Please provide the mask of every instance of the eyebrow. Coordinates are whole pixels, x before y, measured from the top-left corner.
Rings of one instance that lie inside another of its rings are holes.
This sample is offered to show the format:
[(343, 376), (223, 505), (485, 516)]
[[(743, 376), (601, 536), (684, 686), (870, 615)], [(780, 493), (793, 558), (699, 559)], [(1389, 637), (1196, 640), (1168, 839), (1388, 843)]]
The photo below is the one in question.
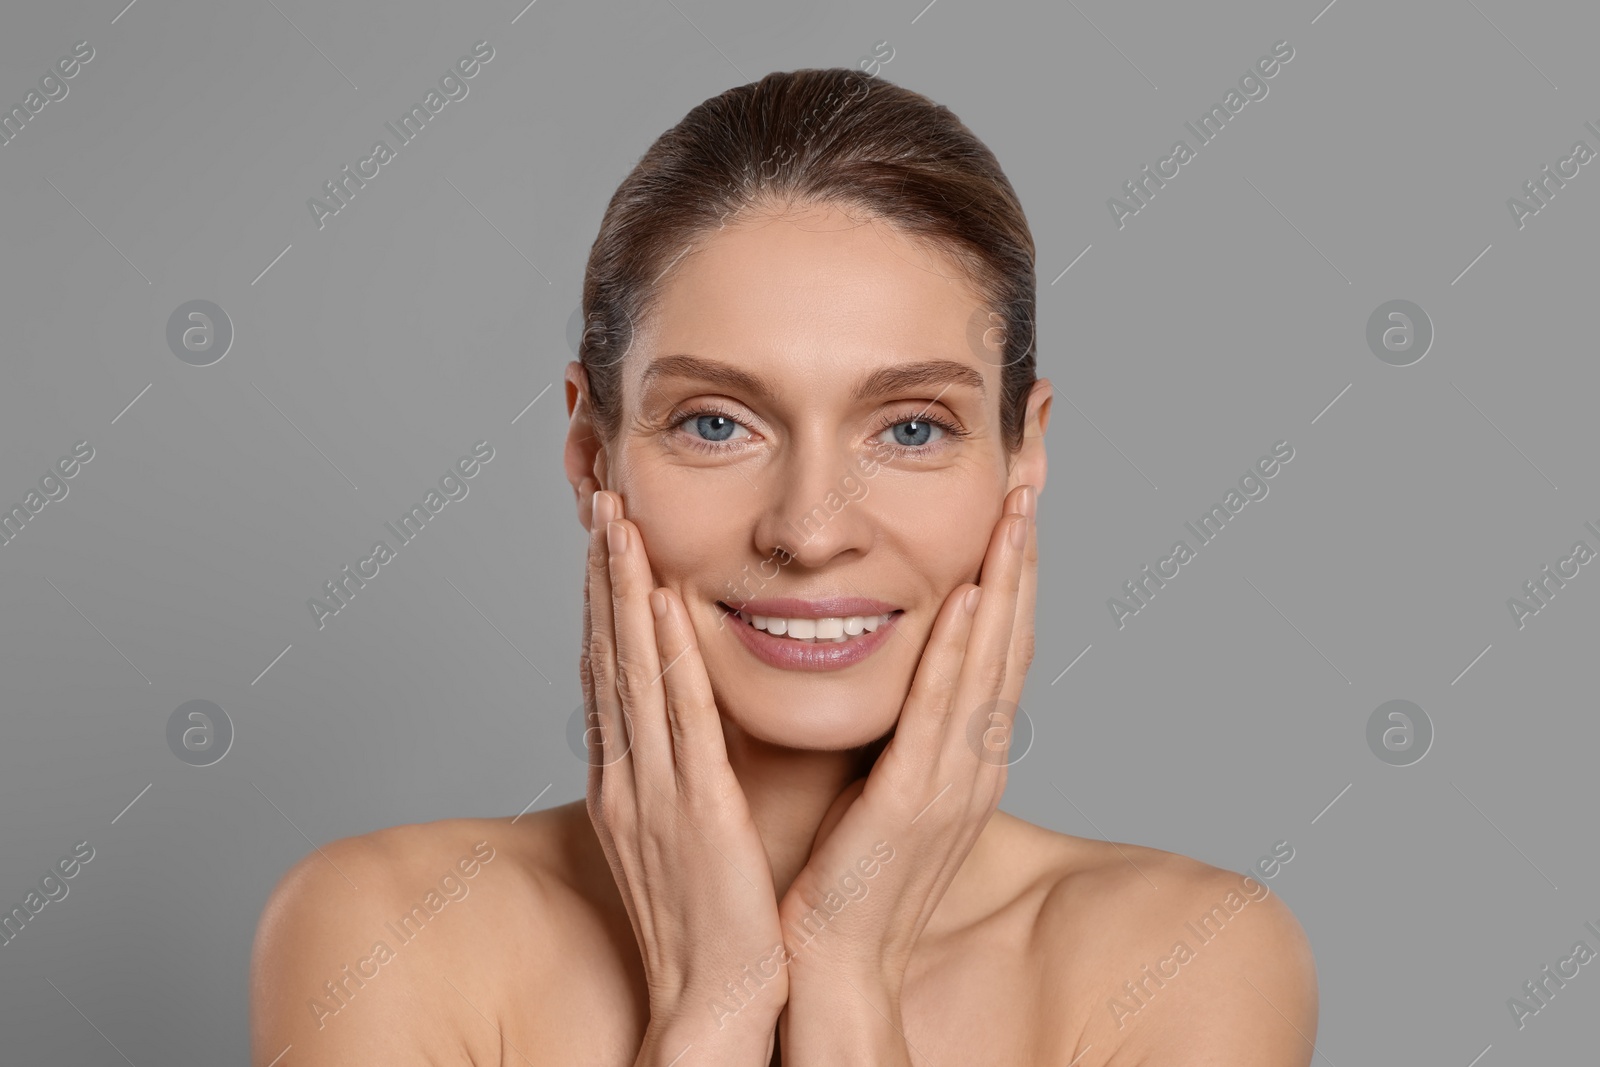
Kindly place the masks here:
[[(870, 373), (857, 382), (851, 394), (851, 400), (859, 401), (923, 387), (961, 385), (976, 389), (981, 397), (987, 398), (986, 383), (981, 372), (967, 364), (946, 358), (889, 366)], [(666, 377), (693, 379), (768, 399), (775, 398), (781, 391), (772, 380), (729, 364), (685, 354), (677, 354), (655, 360), (645, 369), (641, 389), (646, 392), (656, 379)]]

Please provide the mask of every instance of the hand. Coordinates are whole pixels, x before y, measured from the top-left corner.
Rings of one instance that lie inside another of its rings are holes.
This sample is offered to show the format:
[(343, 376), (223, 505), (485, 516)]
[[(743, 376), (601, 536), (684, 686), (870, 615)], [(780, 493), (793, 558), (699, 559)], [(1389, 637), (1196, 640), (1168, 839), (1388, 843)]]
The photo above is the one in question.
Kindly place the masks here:
[(711, 1048), (737, 1049), (747, 1059), (769, 1047), (776, 1020), (787, 999), (787, 974), (781, 963), (782, 940), (770, 863), (741, 788), (728, 762), (719, 715), (685, 607), (672, 592), (653, 588), (652, 572), (637, 524), (622, 518), (620, 497), (603, 490), (595, 493), (585, 593), (584, 643), (580, 672), (591, 741), (586, 805), (638, 940), (649, 991), (651, 1022), (645, 1045), (667, 1062), (691, 1041), (699, 1054)]
[[(991, 537), (977, 586), (965, 582), (946, 598), (920, 662), (894, 734), (867, 777), (852, 784), (834, 803), (820, 825), (809, 860), (778, 905), (790, 951), (790, 1006), (830, 997), (860, 1002), (856, 993), (831, 988), (836, 979), (845, 978), (865, 996), (869, 986), (897, 1001), (911, 949), (998, 804), (1005, 788), (1010, 731), (1034, 648), (1034, 610), (1037, 580), (1036, 488), (1024, 485), (1013, 492)], [(985, 748), (981, 759), (968, 742), (977, 715), (985, 743), (1000, 735), (1004, 744)], [(975, 615), (963, 606), (968, 594), (981, 589)], [(1012, 544), (1012, 533), (1021, 528), (1023, 545)], [(831, 893), (837, 911), (824, 906)]]

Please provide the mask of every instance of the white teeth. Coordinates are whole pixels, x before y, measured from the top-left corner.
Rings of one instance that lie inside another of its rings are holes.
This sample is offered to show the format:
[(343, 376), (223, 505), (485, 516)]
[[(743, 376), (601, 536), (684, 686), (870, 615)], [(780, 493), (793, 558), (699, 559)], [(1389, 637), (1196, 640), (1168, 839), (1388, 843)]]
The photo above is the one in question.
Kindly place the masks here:
[(874, 631), (888, 620), (889, 614), (865, 616), (810, 618), (790, 618), (755, 615), (746, 611), (739, 611), (740, 619), (756, 628), (777, 636), (787, 636), (792, 639), (810, 642), (842, 642), (860, 634)]

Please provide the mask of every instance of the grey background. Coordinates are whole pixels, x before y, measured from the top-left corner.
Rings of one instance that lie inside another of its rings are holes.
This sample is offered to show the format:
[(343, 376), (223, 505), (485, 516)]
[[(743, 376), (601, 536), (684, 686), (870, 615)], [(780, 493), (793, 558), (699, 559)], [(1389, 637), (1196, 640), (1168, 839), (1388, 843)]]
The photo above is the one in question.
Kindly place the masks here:
[[(96, 856), (0, 956), (0, 1024), (7, 1062), (190, 1064), (245, 1061), (249, 941), (270, 886), (314, 842), (450, 815), (508, 815), (581, 797), (585, 770), (564, 742), (576, 681), (584, 540), (560, 466), (568, 321), (605, 201), (651, 140), (703, 99), (774, 70), (855, 64), (884, 39), (895, 51), (881, 75), (947, 104), (993, 148), (1022, 197), (1039, 246), (1040, 370), (1057, 388), (1041, 523), (1039, 652), (1023, 699), (1038, 736), (1011, 776), (1005, 810), (1068, 833), (1155, 845), (1240, 871), (1285, 839), (1296, 856), (1271, 882), (1310, 933), (1321, 981), (1320, 1063), (1553, 1064), (1593, 1058), (1600, 977), (1590, 965), (1519, 1031), (1505, 1003), (1600, 921), (1600, 867), (1593, 835), (1594, 655), (1600, 580), (1592, 563), (1520, 630), (1505, 602), (1600, 522), (1594, 422), (1594, 245), (1600, 163), (1591, 163), (1519, 231), (1505, 202), (1600, 122), (1593, 8), (1486, 0), (1384, 4), (875, 3), (415, 4), (112, 2), (10, 4), (0, 17), (0, 103), (13, 104), (79, 39), (96, 55), (0, 154), (1, 499), (8, 508), (82, 438), (96, 456), (0, 555), (0, 901), (9, 909), (80, 839)], [(481, 438), (495, 460), (320, 633), (304, 605)], [(496, 50), (469, 87), (319, 232), (305, 204), (481, 38)], [(1280, 439), (1296, 449), (1269, 488), (1121, 630), (1105, 605)], [(1283, 38), (1296, 54), (1232, 123), (1120, 230), (1105, 205)], [(186, 765), (166, 745), (168, 716), (193, 699), (215, 700), (233, 720), (233, 749), (212, 767)], [(1367, 316), (1392, 298), (1420, 304), (1437, 332), (1426, 359), (1394, 368), (1366, 347)], [(1367, 717), (1391, 698), (1422, 706), (1437, 735), (1421, 763), (1390, 767), (1367, 748)], [(194, 298), (224, 307), (237, 334), (224, 360), (195, 368), (167, 348), (167, 316)]]

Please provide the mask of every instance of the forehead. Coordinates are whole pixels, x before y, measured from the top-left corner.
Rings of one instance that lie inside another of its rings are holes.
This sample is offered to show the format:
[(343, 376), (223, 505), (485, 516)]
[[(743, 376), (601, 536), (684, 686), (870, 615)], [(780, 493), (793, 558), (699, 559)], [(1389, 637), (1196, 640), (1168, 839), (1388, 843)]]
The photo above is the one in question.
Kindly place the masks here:
[(951, 358), (971, 364), (987, 376), (992, 363), (971, 350), (971, 338), (982, 338), (981, 301), (954, 259), (923, 241), (914, 240), (888, 224), (833, 205), (810, 205), (733, 222), (700, 237), (674, 264), (653, 312), (648, 350), (657, 355), (687, 352), (761, 369), (765, 373), (853, 383), (867, 365)]

